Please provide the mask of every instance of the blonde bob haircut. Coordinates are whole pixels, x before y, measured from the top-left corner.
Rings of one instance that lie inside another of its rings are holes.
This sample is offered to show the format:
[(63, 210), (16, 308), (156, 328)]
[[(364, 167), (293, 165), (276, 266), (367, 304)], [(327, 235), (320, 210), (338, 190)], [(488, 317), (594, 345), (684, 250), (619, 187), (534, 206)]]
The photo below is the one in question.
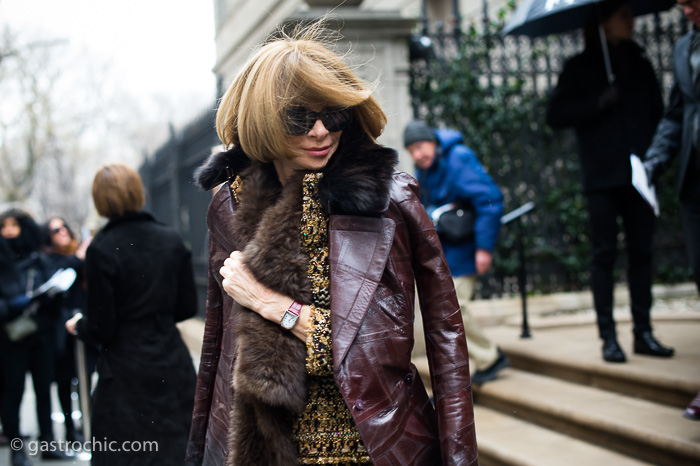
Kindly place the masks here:
[(145, 206), (145, 190), (140, 176), (136, 171), (124, 164), (115, 163), (106, 165), (100, 168), (95, 175), (92, 187), (93, 200), (97, 211), (100, 216), (111, 219), (122, 215), (127, 212), (138, 212)]
[(239, 145), (250, 158), (263, 162), (269, 162), (276, 159), (291, 159), (295, 156), (286, 133), (283, 116), (286, 109), (295, 106), (353, 107), (352, 125), (361, 128), (373, 141), (381, 134), (386, 124), (386, 115), (371, 94), (370, 86), (353, 73), (343, 62), (340, 56), (330, 49), (330, 41), (321, 38), (328, 33), (321, 21), (300, 28), (289, 36), (280, 30), (251, 57), (235, 78), (224, 95), (217, 111), (216, 123), (218, 134), (226, 149)]

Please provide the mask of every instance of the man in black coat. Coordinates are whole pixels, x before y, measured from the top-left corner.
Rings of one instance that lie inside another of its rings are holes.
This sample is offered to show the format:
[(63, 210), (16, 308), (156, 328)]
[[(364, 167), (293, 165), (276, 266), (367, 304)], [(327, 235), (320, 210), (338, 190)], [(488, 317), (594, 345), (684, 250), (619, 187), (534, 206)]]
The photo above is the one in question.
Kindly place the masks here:
[(673, 59), (674, 83), (671, 90), (669, 106), (657, 128), (656, 133), (646, 155), (645, 166), (651, 179), (655, 179), (670, 163), (676, 156), (680, 155), (680, 175), (678, 187), (681, 214), (685, 231), (686, 243), (696, 285), (700, 293), (700, 80), (698, 76), (700, 72), (700, 0), (679, 0), (678, 5), (682, 7), (684, 14), (693, 24), (693, 30), (678, 40), (674, 48)]
[[(627, 274), (634, 325), (634, 352), (640, 354), (668, 357), (673, 355), (673, 349), (662, 346), (653, 338), (650, 320), (652, 271), (652, 241), (655, 218), (652, 210), (632, 186), (630, 154), (644, 155), (663, 111), (661, 92), (653, 69), (640, 47), (632, 41), (634, 22), (628, 0), (608, 0), (599, 4), (598, 15), (591, 15), (585, 30), (586, 46), (583, 52), (567, 61), (549, 103), (546, 122), (554, 128), (575, 127), (577, 137), (591, 229), (592, 254), (591, 267), (591, 283), (600, 337), (603, 341), (603, 359), (608, 362), (625, 362), (627, 358), (617, 342), (613, 313), (614, 267), (617, 251), (618, 219), (622, 219), (629, 262)], [(614, 81), (608, 76), (602, 46), (608, 48)], [(598, 28), (599, 23), (604, 29), (607, 43), (601, 44)]]

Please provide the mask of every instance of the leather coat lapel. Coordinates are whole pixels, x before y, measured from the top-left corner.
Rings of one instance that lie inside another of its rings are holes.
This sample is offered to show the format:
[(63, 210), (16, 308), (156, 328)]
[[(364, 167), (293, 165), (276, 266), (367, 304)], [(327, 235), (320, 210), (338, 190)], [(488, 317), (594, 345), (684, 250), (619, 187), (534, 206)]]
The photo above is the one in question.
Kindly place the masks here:
[(234, 201), (231, 192), (230, 184), (227, 182), (221, 186), (219, 190), (215, 195), (212, 205), (216, 206), (215, 210), (210, 207), (210, 212), (208, 220), (209, 234), (213, 236), (222, 246), (225, 250), (232, 251), (240, 249), (235, 242), (236, 237), (233, 230), (233, 223), (224, 221), (230, 219), (235, 215)]
[(345, 356), (358, 331), (385, 269), (393, 240), (395, 223), (392, 219), (367, 217), (337, 215), (331, 216), (329, 230), (330, 230), (331, 320), (333, 343), (333, 358), (334, 370), (338, 371)]

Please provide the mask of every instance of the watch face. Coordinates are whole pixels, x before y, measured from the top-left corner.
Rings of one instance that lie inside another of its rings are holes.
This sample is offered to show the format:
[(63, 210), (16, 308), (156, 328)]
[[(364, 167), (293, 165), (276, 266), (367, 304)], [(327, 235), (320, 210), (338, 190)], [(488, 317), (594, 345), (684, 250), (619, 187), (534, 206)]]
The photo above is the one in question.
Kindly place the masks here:
[(283, 328), (288, 329), (292, 329), (295, 324), (298, 318), (298, 316), (290, 312), (285, 312), (281, 321), (280, 324)]

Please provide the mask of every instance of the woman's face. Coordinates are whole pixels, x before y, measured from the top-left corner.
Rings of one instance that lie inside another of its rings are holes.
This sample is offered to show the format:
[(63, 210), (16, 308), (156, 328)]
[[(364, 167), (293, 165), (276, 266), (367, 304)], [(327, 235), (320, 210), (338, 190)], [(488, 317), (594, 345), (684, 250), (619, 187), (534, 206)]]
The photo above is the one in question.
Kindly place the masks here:
[(7, 239), (13, 239), (19, 237), (21, 232), (21, 228), (19, 223), (17, 219), (11, 217), (7, 217), (3, 222), (1, 232), (2, 236)]
[(634, 17), (630, 5), (624, 5), (619, 8), (608, 18), (602, 23), (604, 28), (607, 40), (612, 43), (615, 44), (623, 40), (631, 40), (634, 32)]
[[(324, 168), (338, 148), (340, 138), (342, 134), (342, 129), (331, 133), (320, 119), (315, 120), (311, 129), (305, 134), (296, 136), (292, 135), (287, 135), (289, 147), (294, 154), (294, 159), (275, 159), (274, 164), (281, 182), (284, 184), (295, 171), (302, 170), (320, 171)], [(306, 107), (310, 111), (321, 113), (325, 110), (321, 105)]]
[(70, 234), (61, 219), (56, 218), (49, 221), (49, 230), (51, 237), (52, 244), (58, 246), (65, 246), (71, 243), (71, 239)]

